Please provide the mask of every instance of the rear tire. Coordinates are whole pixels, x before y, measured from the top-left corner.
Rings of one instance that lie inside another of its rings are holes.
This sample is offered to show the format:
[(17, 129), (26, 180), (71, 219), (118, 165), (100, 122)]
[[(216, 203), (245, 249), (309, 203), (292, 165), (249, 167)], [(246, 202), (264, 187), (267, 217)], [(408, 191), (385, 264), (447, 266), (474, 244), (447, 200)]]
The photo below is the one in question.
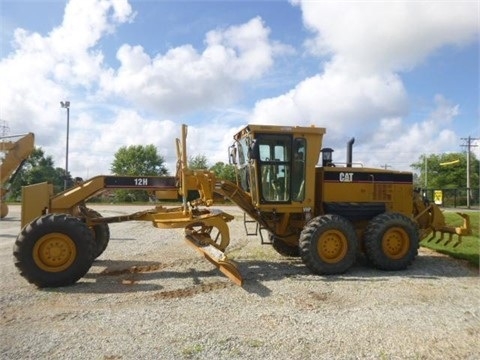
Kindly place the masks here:
[(370, 263), (377, 268), (383, 270), (402, 270), (408, 267), (413, 261), (418, 254), (419, 240), (418, 228), (415, 222), (409, 218), (399, 213), (385, 213), (377, 216), (371, 220), (366, 229), (364, 236), (365, 254)]
[(348, 270), (354, 263), (356, 259), (358, 244), (354, 227), (349, 221), (342, 217), (337, 215), (324, 215), (315, 218), (308, 222), (301, 233), (299, 242), (300, 254), (305, 265), (316, 274), (341, 274)]
[(93, 263), (96, 244), (91, 230), (87, 225), (77, 218), (66, 214), (47, 214), (36, 219), (22, 229), (16, 240), (13, 253), (15, 260), (15, 265), (19, 270), (21, 275), (29, 281), (39, 287), (57, 287), (70, 285), (76, 282), (87, 273)]

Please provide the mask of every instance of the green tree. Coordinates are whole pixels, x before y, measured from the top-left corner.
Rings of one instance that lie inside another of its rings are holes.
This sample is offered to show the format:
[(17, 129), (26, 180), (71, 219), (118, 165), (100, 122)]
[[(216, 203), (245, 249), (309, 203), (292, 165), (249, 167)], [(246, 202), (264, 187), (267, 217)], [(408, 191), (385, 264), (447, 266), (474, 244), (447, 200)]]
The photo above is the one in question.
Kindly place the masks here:
[(202, 154), (198, 155), (189, 157), (188, 163), (188, 167), (191, 169), (198, 169), (196, 170), (204, 169), (208, 169), (208, 160), (206, 156)]
[(164, 158), (157, 153), (157, 148), (151, 144), (149, 145), (134, 145), (121, 147), (114, 155), (114, 160), (111, 167), (112, 172), (117, 175), (128, 175), (133, 176), (137, 175), (150, 176), (166, 175), (168, 171), (164, 164), (165, 162)]
[[(11, 185), (8, 197), (11, 200), (17, 199), (21, 194), (21, 187), (42, 182), (48, 182), (53, 184), (55, 193), (62, 191), (64, 186), (65, 173), (65, 169), (54, 167), (54, 161), (50, 155), (46, 156), (42, 148), (36, 147), (32, 153), (27, 159), (23, 165), (18, 171)], [(67, 180), (70, 185), (72, 181), (70, 173), (67, 173)]]
[[(416, 163), (411, 164), (411, 167), (419, 173), (417, 180), (416, 186), (425, 188), (425, 181), (427, 178), (427, 188), (445, 189), (452, 188), (466, 188), (467, 182), (467, 162), (466, 153), (447, 153), (443, 154), (433, 154), (428, 156), (422, 155)], [(475, 155), (471, 152), (470, 161), (470, 184), (473, 189), (479, 182), (479, 168), (480, 162), (476, 159)]]
[[(111, 167), (111, 172), (117, 175), (136, 176), (156, 176), (167, 175), (168, 171), (166, 167), (164, 158), (158, 154), (157, 149), (154, 145), (150, 144), (151, 145), (134, 145), (121, 147), (115, 154)], [(148, 194), (146, 191), (138, 190), (116, 190), (116, 196), (117, 200), (122, 202), (141, 201), (148, 201)]]
[(218, 162), (209, 169), (214, 172), (217, 179), (228, 180), (234, 182), (236, 181), (236, 177), (235, 168), (233, 165), (222, 163), (224, 162)]
[(198, 169), (207, 169), (214, 172), (217, 179), (222, 179), (227, 180), (234, 181), (236, 180), (235, 173), (235, 168), (233, 165), (227, 164), (220, 162), (215, 163), (214, 165), (210, 167), (208, 160), (206, 156), (202, 154), (190, 157), (188, 161), (188, 167), (193, 170)]

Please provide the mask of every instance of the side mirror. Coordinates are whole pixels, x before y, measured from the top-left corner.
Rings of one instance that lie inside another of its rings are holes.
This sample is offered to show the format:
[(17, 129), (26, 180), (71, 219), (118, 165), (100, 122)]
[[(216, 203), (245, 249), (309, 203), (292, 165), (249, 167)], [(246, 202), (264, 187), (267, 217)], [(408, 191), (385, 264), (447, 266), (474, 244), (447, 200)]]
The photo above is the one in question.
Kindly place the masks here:
[(253, 141), (248, 151), (248, 154), (249, 160), (258, 160), (259, 158), (259, 146), (256, 140), (253, 140)]
[(232, 165), (236, 165), (237, 163), (237, 148), (234, 143), (229, 148), (229, 164)]

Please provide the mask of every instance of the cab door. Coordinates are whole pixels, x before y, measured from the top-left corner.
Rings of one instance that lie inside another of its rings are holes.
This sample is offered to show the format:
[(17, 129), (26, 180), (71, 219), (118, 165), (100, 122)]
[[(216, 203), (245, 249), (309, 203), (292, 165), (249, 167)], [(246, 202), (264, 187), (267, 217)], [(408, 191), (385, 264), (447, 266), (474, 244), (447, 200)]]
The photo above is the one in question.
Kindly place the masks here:
[(257, 170), (257, 176), (259, 188), (259, 197), (260, 203), (285, 203), (291, 201), (292, 178), (292, 136), (280, 134), (263, 134), (257, 136), (254, 153), (255, 153), (258, 165)]

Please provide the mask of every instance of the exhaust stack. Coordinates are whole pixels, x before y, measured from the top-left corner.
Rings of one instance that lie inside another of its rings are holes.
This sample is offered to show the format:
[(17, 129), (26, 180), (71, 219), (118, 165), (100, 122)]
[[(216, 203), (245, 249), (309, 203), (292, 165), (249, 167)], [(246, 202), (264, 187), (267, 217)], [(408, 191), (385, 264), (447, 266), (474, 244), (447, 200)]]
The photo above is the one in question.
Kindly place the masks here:
[(353, 136), (347, 143), (347, 156), (346, 165), (347, 167), (351, 167), (352, 165), (352, 150), (355, 139)]

